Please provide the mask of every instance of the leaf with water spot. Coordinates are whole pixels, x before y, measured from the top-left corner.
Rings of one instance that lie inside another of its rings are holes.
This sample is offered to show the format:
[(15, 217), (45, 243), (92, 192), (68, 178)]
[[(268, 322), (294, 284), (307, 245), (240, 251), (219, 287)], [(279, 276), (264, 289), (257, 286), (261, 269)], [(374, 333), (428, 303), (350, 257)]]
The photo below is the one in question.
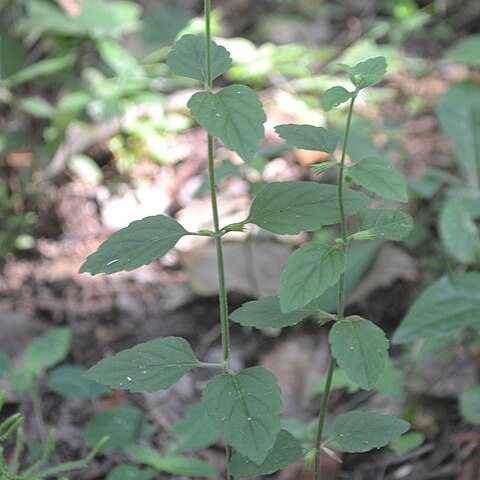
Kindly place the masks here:
[(260, 141), (264, 135), (264, 124), (266, 117), (259, 98), (249, 87), (242, 85), (232, 85), (222, 89), (216, 93), (208, 92), (195, 93), (189, 101), (188, 106), (198, 123), (204, 127), (211, 136), (220, 138), (227, 148), (236, 152), (247, 163), (251, 163), (260, 146)]
[(328, 441), (336, 441), (343, 451), (352, 453), (357, 452), (366, 452), (376, 448), (381, 448), (402, 435), (410, 428), (410, 424), (403, 420), (387, 415), (360, 411), (353, 411), (338, 416), (333, 425), (334, 437)]
[(116, 232), (103, 242), (95, 253), (91, 254), (80, 268), (79, 273), (89, 272), (93, 275), (100, 273), (110, 274), (124, 270), (131, 271), (143, 265), (149, 264), (155, 260), (160, 258), (173, 248), (180, 238), (189, 234), (178, 222), (167, 216), (160, 215), (147, 217), (132, 223), (126, 227)]
[(359, 212), (357, 216), (357, 220), (361, 231), (369, 230), (375, 237), (387, 240), (399, 241), (405, 238), (411, 231), (413, 227), (413, 220), (411, 216), (401, 211), (393, 209), (366, 209)]
[(227, 443), (235, 448), (239, 454), (258, 464), (264, 462), (275, 443), (280, 427), (280, 413), (282, 409), (282, 403), (280, 397), (281, 392), (274, 375), (263, 367), (252, 367), (239, 372), (221, 375), (216, 377), (207, 384), (203, 396), (203, 402), (208, 413), (214, 421), (217, 429), (224, 437)]
[(329, 339), (333, 354), (338, 364), (354, 382), (364, 389), (372, 389), (384, 373), (388, 362), (388, 342), (383, 331), (373, 323), (358, 316), (351, 316), (335, 323), (330, 332)]
[(101, 361), (87, 371), (85, 377), (118, 390), (128, 390), (134, 392), (151, 392), (169, 388), (179, 380), (182, 376), (200, 363), (185, 339), (177, 337), (169, 337), (153, 340), (122, 351), (111, 357)]

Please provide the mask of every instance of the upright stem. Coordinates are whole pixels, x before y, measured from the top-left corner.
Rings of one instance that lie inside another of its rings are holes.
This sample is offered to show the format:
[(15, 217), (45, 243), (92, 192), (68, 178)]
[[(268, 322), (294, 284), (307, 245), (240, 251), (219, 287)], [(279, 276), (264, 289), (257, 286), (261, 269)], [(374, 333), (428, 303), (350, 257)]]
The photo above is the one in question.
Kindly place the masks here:
[[(356, 95), (350, 101), (346, 128), (343, 141), (341, 160), (339, 170), (337, 189), (338, 202), (340, 214), (340, 219), (341, 237), (343, 241), (340, 248), (344, 250), (346, 262), (347, 246), (347, 229), (343, 193), (344, 183), (345, 163), (349, 137), (351, 122)], [(329, 399), (333, 375), (336, 362), (332, 355), (330, 355), (327, 377), (321, 403), (317, 431), (315, 447), (314, 472), (314, 480), (321, 480), (321, 445)], [(346, 267), (340, 277), (338, 285), (338, 297), (337, 320), (341, 320), (344, 318), (345, 302), (346, 280)]]
[[(225, 278), (222, 239), (222, 233), (220, 229), (216, 188), (214, 160), (214, 145), (212, 136), (208, 134), (208, 171), (215, 238), (219, 285), (219, 302), (222, 340), (223, 360), (223, 367), (224, 373), (230, 372), (230, 337), (228, 315), (228, 304)], [(212, 92), (212, 70), (211, 47), (211, 0), (205, 0), (204, 5), (205, 10), (206, 56), (207, 75), (206, 90)], [(227, 445), (226, 449), (227, 479), (234, 480), (233, 476), (229, 474), (229, 464), (232, 457), (233, 451), (231, 446)]]

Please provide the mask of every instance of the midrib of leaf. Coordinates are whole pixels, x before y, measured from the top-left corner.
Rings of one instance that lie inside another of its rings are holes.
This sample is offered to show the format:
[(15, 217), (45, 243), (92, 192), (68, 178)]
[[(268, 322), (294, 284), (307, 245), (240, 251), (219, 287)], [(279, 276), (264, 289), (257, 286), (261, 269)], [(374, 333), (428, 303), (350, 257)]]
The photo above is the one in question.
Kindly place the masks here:
[[(470, 131), (468, 136), (470, 140), (468, 146), (468, 152), (467, 154), (469, 158), (468, 161), (471, 164), (474, 171), (474, 175), (468, 175), (467, 181), (470, 186), (477, 189), (479, 188), (479, 166), (477, 162), (475, 144), (475, 127), (474, 106), (469, 106), (467, 111), (468, 117), (467, 127)], [(480, 162), (480, 159), (477, 160)]]
[(371, 384), (371, 379), (367, 369), (365, 367), (366, 363), (365, 358), (365, 351), (363, 347), (362, 343), (358, 334), (356, 331), (352, 322), (349, 322), (348, 326), (351, 331), (351, 335), (356, 341), (363, 361), (361, 367), (364, 373), (365, 379), (366, 377), (369, 384), (370, 386)]

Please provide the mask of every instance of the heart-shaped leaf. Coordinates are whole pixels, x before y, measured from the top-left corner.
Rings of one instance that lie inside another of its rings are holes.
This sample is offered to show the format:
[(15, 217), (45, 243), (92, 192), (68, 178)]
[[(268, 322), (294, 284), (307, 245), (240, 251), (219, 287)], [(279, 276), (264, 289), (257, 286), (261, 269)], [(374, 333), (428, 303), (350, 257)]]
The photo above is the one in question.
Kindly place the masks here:
[(341, 64), (339, 66), (349, 73), (350, 79), (355, 86), (360, 90), (376, 83), (382, 79), (386, 72), (387, 68), (387, 63), (385, 57), (374, 57), (359, 63), (353, 67)]
[(332, 353), (338, 364), (354, 382), (364, 389), (370, 389), (374, 387), (385, 371), (388, 360), (388, 342), (383, 331), (371, 322), (356, 315), (334, 323), (329, 335), (329, 341), (332, 349)]
[(246, 163), (251, 163), (260, 145), (260, 141), (264, 135), (263, 123), (267, 120), (262, 105), (256, 94), (249, 88), (243, 85), (232, 85), (221, 89), (218, 93), (203, 92), (195, 93), (188, 103), (191, 112), (200, 125), (204, 127), (211, 136), (220, 138), (227, 148), (238, 153)]
[(329, 111), (333, 108), (351, 99), (355, 94), (354, 92), (349, 92), (344, 88), (340, 86), (335, 86), (325, 91), (321, 98), (321, 103), (324, 111)]
[(334, 436), (331, 440), (336, 441), (344, 452), (366, 452), (376, 448), (382, 447), (394, 440), (398, 438), (410, 428), (410, 424), (403, 420), (391, 416), (374, 413), (359, 411), (353, 411), (338, 416), (333, 425)]
[(179, 380), (184, 374), (200, 364), (186, 340), (178, 337), (168, 337), (166, 338), (153, 340), (122, 351), (111, 357), (101, 361), (87, 371), (86, 377), (117, 390), (128, 390), (134, 392), (151, 392), (169, 388)]
[[(181, 37), (175, 44), (167, 59), (167, 63), (172, 71), (176, 74), (180, 76), (196, 79), (203, 83), (207, 83), (206, 46), (206, 41), (204, 37), (195, 35), (188, 34)], [(212, 79), (213, 80), (229, 70), (232, 64), (229, 52), (223, 47), (218, 45), (213, 41), (211, 41), (211, 57)]]
[(261, 367), (253, 367), (234, 373), (221, 375), (216, 377), (208, 383), (204, 391), (203, 402), (208, 413), (213, 420), (218, 431), (222, 433), (227, 443), (235, 448), (240, 455), (247, 457), (255, 463), (261, 463), (266, 459), (276, 440), (280, 427), (280, 419), (279, 415), (282, 409), (282, 403), (280, 397), (280, 391), (275, 376), (267, 370)]
[(398, 210), (392, 209), (365, 209), (358, 213), (357, 218), (360, 231), (369, 230), (375, 237), (387, 240), (399, 241), (406, 237), (411, 231), (413, 227), (413, 220), (411, 216)]
[[(332, 185), (325, 185), (307, 181), (301, 182), (274, 182), (264, 185), (253, 200), (248, 218), (242, 223), (253, 223), (264, 229), (274, 233), (285, 234), (297, 234), (303, 231), (314, 231), (320, 229), (324, 225), (334, 224), (340, 221), (337, 193), (337, 188)], [(370, 203), (370, 198), (360, 193), (345, 189), (344, 194), (344, 207), (347, 216), (351, 215), (365, 207)]]
[(103, 242), (95, 253), (91, 254), (80, 268), (79, 273), (89, 272), (93, 275), (100, 273), (110, 274), (124, 270), (129, 271), (150, 263), (163, 256), (174, 247), (178, 240), (189, 233), (175, 219), (162, 215), (145, 217), (144, 219), (133, 222), (128, 226), (116, 232)]
[(352, 178), (354, 182), (374, 192), (383, 197), (402, 202), (408, 201), (407, 187), (406, 182), (402, 174), (394, 167), (386, 161), (376, 157), (370, 157), (361, 160), (352, 166), (348, 168), (348, 175)]
[(230, 467), (229, 471), (231, 475), (240, 476), (268, 475), (289, 466), (300, 458), (302, 454), (302, 447), (292, 434), (285, 430), (281, 430), (278, 435), (277, 439), (272, 449), (266, 458), (261, 464), (257, 464), (237, 453), (234, 454), (230, 463)]
[(338, 138), (336, 134), (327, 130), (322, 127), (316, 127), (309, 125), (286, 124), (275, 127), (276, 132), (291, 145), (302, 149), (326, 152), (332, 154), (337, 146)]
[(478, 313), (480, 309), (480, 273), (471, 272), (459, 275), (445, 276), (435, 282), (420, 294), (404, 317), (393, 338), (393, 343), (398, 344), (411, 342), (417, 340), (424, 340), (445, 337), (460, 332), (467, 327), (478, 328)]
[(314, 243), (306, 243), (290, 256), (282, 276), (279, 292), (281, 311), (286, 312), (291, 312), (303, 307), (322, 294), (332, 285), (336, 283), (345, 268), (345, 253), (343, 249)]

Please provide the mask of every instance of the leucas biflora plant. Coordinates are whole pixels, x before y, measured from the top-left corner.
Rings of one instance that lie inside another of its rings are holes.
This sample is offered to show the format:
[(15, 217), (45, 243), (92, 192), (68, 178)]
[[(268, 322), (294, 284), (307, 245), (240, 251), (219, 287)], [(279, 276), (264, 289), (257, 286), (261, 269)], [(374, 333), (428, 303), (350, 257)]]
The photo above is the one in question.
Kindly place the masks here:
[[(315, 167), (318, 173), (330, 168), (339, 169), (338, 186), (306, 181), (276, 182), (264, 185), (253, 200), (247, 218), (241, 222), (221, 227), (216, 196), (214, 159), (216, 138), (235, 152), (248, 164), (252, 161), (264, 134), (265, 113), (256, 94), (245, 85), (232, 85), (213, 91), (213, 81), (231, 67), (229, 52), (211, 40), (210, 23), (210, 0), (205, 0), (205, 36), (185, 35), (176, 42), (168, 58), (168, 64), (174, 73), (197, 80), (204, 85), (204, 90), (194, 94), (188, 103), (192, 116), (207, 130), (208, 170), (214, 229), (190, 233), (173, 218), (161, 215), (144, 218), (113, 234), (84, 263), (79, 272), (112, 274), (123, 270), (132, 270), (162, 257), (185, 235), (209, 236), (216, 243), (223, 358), (220, 363), (206, 363), (197, 358), (186, 340), (176, 337), (151, 340), (101, 361), (87, 372), (87, 377), (116, 389), (151, 392), (171, 387), (187, 372), (194, 368), (220, 369), (221, 373), (208, 382), (203, 393), (203, 407), (226, 443), (226, 479), (231, 480), (238, 476), (268, 474), (284, 468), (300, 458), (304, 449), (291, 433), (281, 428), (280, 415), (282, 410), (281, 393), (275, 376), (265, 368), (257, 366), (234, 372), (230, 364), (230, 334), (222, 246), (222, 238), (231, 231), (242, 232), (250, 223), (272, 233), (282, 235), (316, 231), (326, 225), (340, 224), (341, 235), (333, 244), (307, 243), (293, 253), (283, 274), (279, 294), (247, 303), (230, 315), (230, 320), (258, 328), (281, 328), (296, 324), (310, 315), (321, 313), (328, 323), (332, 323), (330, 338), (332, 353), (319, 419), (316, 445), (306, 447), (315, 457), (315, 480), (320, 479), (320, 454), (323, 448), (335, 446), (347, 452), (362, 452), (383, 446), (407, 431), (408, 423), (389, 416), (357, 411), (338, 416), (333, 425), (331, 437), (325, 439), (323, 434), (331, 381), (336, 362), (361, 388), (372, 389), (385, 370), (388, 358), (388, 343), (382, 331), (371, 322), (357, 316), (344, 318), (346, 263), (348, 244), (377, 238), (399, 240), (411, 230), (412, 220), (407, 214), (391, 209), (367, 209), (371, 197), (346, 187), (346, 182), (355, 183), (393, 200), (406, 201), (406, 188), (402, 175), (386, 161), (370, 157), (347, 167), (346, 152), (354, 102), (361, 90), (379, 81), (385, 72), (386, 64), (384, 58), (375, 58), (346, 69), (355, 87), (352, 93), (338, 86), (326, 92), (323, 101), (325, 111), (348, 100), (350, 105), (340, 162), (335, 157), (338, 140), (335, 134), (323, 128), (306, 125), (283, 125), (276, 128), (280, 136), (295, 147), (328, 152), (333, 159)], [(338, 284), (338, 314), (334, 315), (323, 312), (317, 298), (330, 286)], [(358, 229), (349, 232), (346, 218), (357, 213)]]

